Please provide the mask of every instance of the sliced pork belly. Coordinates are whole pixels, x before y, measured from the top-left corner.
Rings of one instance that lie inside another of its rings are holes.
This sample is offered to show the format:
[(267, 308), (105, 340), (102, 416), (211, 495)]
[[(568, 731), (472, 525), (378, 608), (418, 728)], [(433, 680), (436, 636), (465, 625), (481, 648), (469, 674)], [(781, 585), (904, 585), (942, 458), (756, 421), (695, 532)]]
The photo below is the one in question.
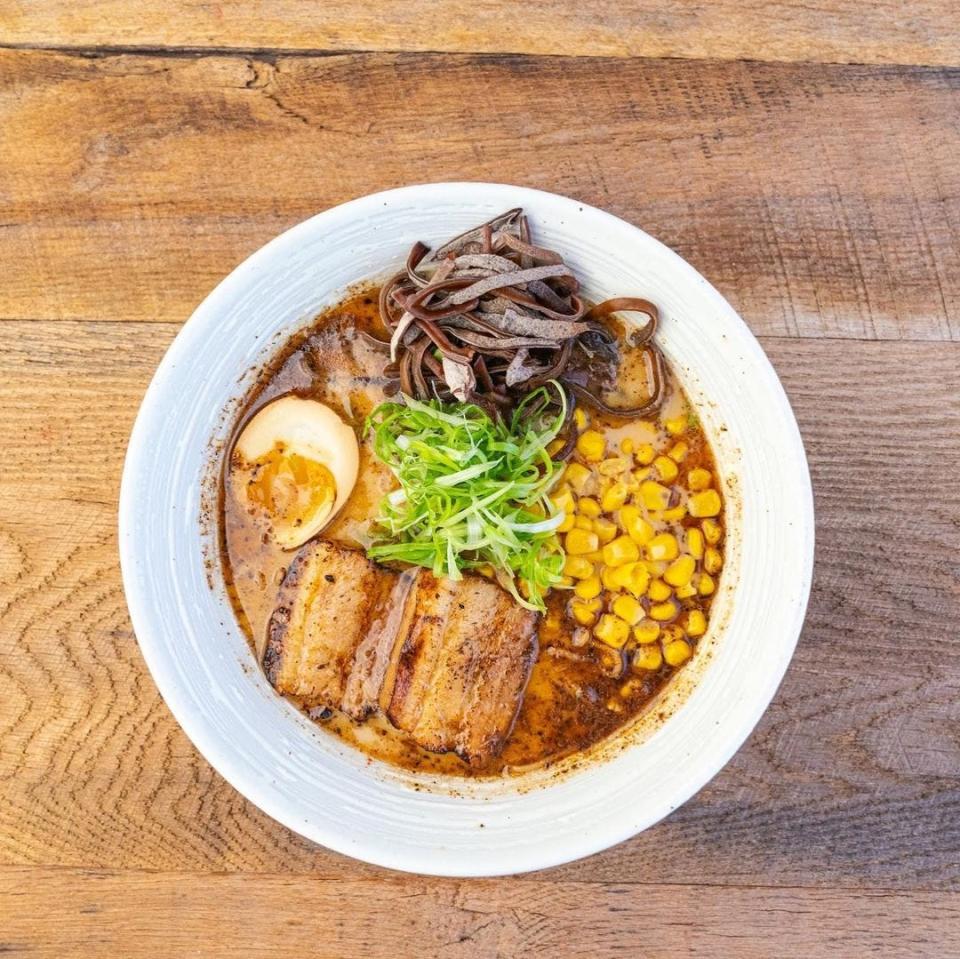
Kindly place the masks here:
[(312, 542), (301, 550), (281, 584), (278, 604), (270, 620), (264, 664), (268, 678), (279, 691), (298, 697), (305, 705), (336, 708), (359, 720), (380, 709), (391, 723), (429, 751), (454, 751), (466, 761), (479, 764), (500, 752), (517, 716), (537, 648), (537, 615), (522, 608), (499, 586), (477, 575), (457, 581), (436, 578), (427, 570), (390, 571), (367, 560), (361, 553), (325, 542)]
[(412, 738), (426, 749), (438, 752), (454, 751), (468, 762), (481, 763), (500, 751), (515, 721), (536, 653), (536, 615), (522, 608), (496, 584), (478, 576), (468, 576), (459, 582), (437, 581), (427, 574), (432, 583), (428, 595), (431, 599), (439, 589), (445, 622), (431, 626), (428, 632), (429, 649), (409, 639), (406, 645), (415, 651), (411, 681), (400, 682), (406, 658), (401, 652), (398, 679), (394, 687), (388, 717), (395, 726), (410, 733)]
[(367, 624), (384, 591), (392, 587), (397, 575), (366, 559), (364, 554), (315, 540), (300, 551), (288, 570), (280, 588), (277, 606), (269, 622), (264, 664), (267, 677), (278, 691), (298, 697), (308, 706), (340, 707), (353, 666), (356, 648), (367, 631)]

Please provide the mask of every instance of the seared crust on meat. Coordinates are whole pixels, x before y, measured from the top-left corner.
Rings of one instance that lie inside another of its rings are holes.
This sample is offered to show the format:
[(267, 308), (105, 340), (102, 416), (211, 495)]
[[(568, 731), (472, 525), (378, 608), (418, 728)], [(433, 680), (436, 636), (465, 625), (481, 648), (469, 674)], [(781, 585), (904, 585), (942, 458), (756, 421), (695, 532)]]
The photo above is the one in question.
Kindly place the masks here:
[(264, 665), (269, 680), (279, 691), (297, 697), (304, 705), (336, 708), (359, 720), (380, 709), (392, 724), (429, 751), (454, 751), (465, 761), (479, 765), (501, 751), (512, 729), (537, 652), (537, 615), (520, 607), (503, 589), (485, 578), (471, 575), (457, 581), (438, 578), (422, 568), (395, 573), (367, 560), (361, 553), (316, 540), (301, 549), (281, 584), (277, 606), (269, 623)]

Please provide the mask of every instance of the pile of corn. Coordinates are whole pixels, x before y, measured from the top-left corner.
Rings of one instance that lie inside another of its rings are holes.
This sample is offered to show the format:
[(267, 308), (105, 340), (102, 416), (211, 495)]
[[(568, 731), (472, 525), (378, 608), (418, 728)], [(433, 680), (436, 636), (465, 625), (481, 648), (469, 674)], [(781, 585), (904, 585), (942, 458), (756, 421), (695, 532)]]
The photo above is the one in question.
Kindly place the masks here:
[[(566, 516), (559, 529), (566, 552), (563, 584), (573, 591), (567, 612), (577, 624), (574, 642), (589, 641), (589, 636), (615, 650), (627, 651), (637, 671), (658, 671), (664, 663), (676, 668), (691, 656), (693, 643), (707, 630), (706, 599), (713, 594), (723, 561), (720, 549), (722, 501), (712, 472), (702, 467), (685, 468), (689, 447), (682, 437), (688, 428), (686, 416), (664, 423), (666, 440), (659, 451), (651, 444), (625, 440), (612, 453), (602, 432), (585, 427), (578, 438), (575, 458), (551, 497)], [(579, 410), (581, 427), (590, 425)]]

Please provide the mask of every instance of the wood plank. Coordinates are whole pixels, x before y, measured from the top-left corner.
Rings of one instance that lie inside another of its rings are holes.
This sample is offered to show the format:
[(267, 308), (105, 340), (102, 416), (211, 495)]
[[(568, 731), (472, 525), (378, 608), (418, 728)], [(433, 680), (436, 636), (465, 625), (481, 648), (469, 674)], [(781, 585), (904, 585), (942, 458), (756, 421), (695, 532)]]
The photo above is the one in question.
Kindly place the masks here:
[(374, 0), (328, 0), (320, 7), (308, 0), (222, 0), (216, 3), (150, 2), (133, 5), (126, 0), (6, 0), (0, 6), (5, 42), (45, 46), (106, 46), (324, 50), (385, 50), (509, 53), (587, 56), (628, 56), (951, 65), (960, 64), (960, 15), (952, 0), (881, 0), (867, 5), (851, 0), (777, 0), (702, 0), (670, 5), (658, 0), (594, 0), (589, 5), (566, 0), (546, 0), (525, 6), (521, 17), (506, 0), (448, 0), (441, 16), (424, 0), (385, 5)]
[[(954, 624), (960, 619), (960, 448), (960, 344), (770, 340), (764, 341), (793, 398), (810, 456), (818, 507), (817, 570), (806, 629), (784, 685), (751, 740), (714, 782), (663, 824), (612, 850), (546, 874), (555, 880), (949, 889), (960, 889), (960, 740), (952, 733), (960, 720), (960, 647)], [(176, 328), (162, 323), (0, 322), (0, 444), (6, 456), (0, 486), (0, 863), (119, 869), (285, 872), (337, 878), (382, 876), (381, 872), (316, 848), (266, 818), (219, 778), (193, 749), (169, 715), (143, 665), (128, 623), (116, 561), (115, 516), (122, 452), (143, 389)]]
[(182, 320), (226, 272), (275, 233), (317, 211), (367, 192), (415, 181), (470, 178), (515, 182), (573, 195), (632, 220), (676, 249), (726, 293), (759, 334), (864, 338), (960, 339), (960, 71), (742, 63), (374, 54), (292, 58), (87, 56), (0, 51), (0, 116), (5, 162), (1, 165), (0, 318)]
[(735, 956), (739, 959), (832, 959), (836, 956), (882, 955), (887, 959), (917, 959), (955, 954), (960, 945), (960, 893), (901, 894), (857, 891), (513, 881), (466, 882), (404, 878), (342, 882), (290, 875), (208, 876), (31, 868), (0, 870), (0, 953), (39, 959), (71, 957), (189, 957), (256, 956), (265, 959), (300, 959), (308, 942), (310, 957), (388, 959), (404, 955), (474, 959), (498, 956), (557, 957), (589, 954), (597, 959), (636, 955), (658, 957)]

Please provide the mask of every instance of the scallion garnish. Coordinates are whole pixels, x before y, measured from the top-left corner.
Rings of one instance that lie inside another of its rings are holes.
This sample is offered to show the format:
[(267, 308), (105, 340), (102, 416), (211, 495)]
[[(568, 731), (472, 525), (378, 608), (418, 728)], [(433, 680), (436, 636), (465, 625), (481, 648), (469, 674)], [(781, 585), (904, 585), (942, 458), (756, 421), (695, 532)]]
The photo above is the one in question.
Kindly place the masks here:
[[(373, 542), (367, 552), (371, 559), (409, 563), (431, 569), (435, 575), (460, 580), (463, 570), (491, 569), (498, 580), (524, 607), (544, 611), (544, 594), (560, 580), (564, 555), (554, 532), (564, 519), (547, 495), (565, 466), (553, 460), (547, 449), (565, 423), (566, 397), (560, 385), (552, 383), (529, 394), (506, 421), (492, 419), (478, 406), (468, 403), (446, 404), (436, 400), (423, 402), (401, 394), (402, 401), (382, 403), (369, 416), (366, 429), (373, 431), (375, 452), (397, 477), (401, 487), (383, 499), (372, 530)], [(551, 406), (551, 389), (557, 392), (560, 407)]]

